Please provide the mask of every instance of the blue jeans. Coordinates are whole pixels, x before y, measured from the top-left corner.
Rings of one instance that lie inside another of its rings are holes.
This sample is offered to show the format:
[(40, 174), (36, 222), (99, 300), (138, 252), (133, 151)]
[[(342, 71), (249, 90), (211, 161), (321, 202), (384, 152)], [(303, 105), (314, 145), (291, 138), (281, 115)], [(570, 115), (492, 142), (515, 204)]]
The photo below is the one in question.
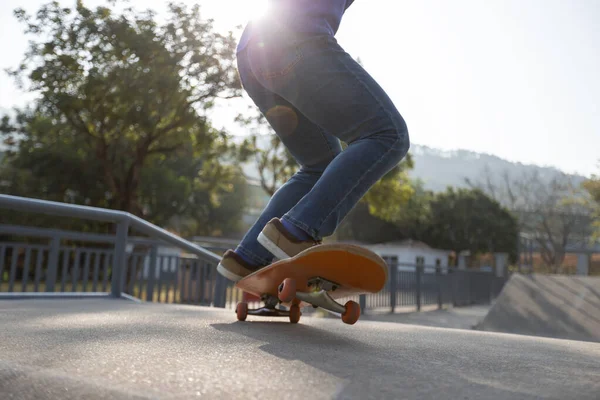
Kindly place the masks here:
[[(274, 194), (262, 214), (247, 233), (235, 251), (261, 266), (269, 264), (274, 258), (257, 240), (259, 233), (273, 217), (282, 218), (318, 240), (333, 234), (340, 223), (372, 186), (404, 158), (410, 148), (406, 123), (386, 93), (362, 67), (340, 47), (333, 36), (302, 36), (278, 27), (263, 35), (256, 35), (246, 48), (237, 55), (238, 69), (243, 86), (299, 165), (299, 171)], [(340, 140), (349, 145), (343, 152)]]

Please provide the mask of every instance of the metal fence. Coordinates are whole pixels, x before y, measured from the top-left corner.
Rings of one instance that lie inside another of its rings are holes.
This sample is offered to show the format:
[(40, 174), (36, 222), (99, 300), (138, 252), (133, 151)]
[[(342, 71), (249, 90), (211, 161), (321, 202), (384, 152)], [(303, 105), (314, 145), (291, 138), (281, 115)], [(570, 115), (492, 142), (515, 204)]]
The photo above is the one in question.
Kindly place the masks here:
[[(116, 235), (106, 235), (7, 225), (0, 225), (0, 235), (27, 238), (26, 242), (5, 241), (0, 243), (0, 297), (8, 297), (12, 294), (24, 295), (32, 293), (84, 295), (88, 294), (117, 296), (130, 295), (144, 300), (193, 302), (224, 307), (225, 279), (216, 274), (216, 265), (220, 259), (218, 255), (125, 212), (3, 195), (0, 195), (0, 208), (13, 210), (112, 222), (116, 225)], [(130, 229), (149, 235), (150, 238), (133, 237), (129, 235)], [(175, 253), (167, 251), (174, 248), (180, 249)], [(167, 254), (160, 252), (166, 249)]]
[[(110, 293), (115, 268), (113, 247), (116, 238), (112, 235), (90, 234), (48, 229), (6, 225), (0, 225), (0, 235), (30, 237), (49, 242), (45, 244), (8, 241), (0, 242), (0, 293)], [(216, 263), (178, 252), (172, 247), (166, 247), (164, 243), (137, 237), (130, 237), (125, 251), (126, 255), (122, 280), (122, 293), (146, 301), (210, 305), (215, 305), (217, 277)]]

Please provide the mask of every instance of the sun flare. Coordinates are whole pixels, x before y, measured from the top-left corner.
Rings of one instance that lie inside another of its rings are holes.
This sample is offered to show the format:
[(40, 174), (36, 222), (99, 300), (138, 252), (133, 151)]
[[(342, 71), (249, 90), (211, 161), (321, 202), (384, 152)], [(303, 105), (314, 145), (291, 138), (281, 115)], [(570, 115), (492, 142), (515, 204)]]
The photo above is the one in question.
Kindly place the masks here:
[(246, 7), (246, 11), (248, 16), (252, 19), (260, 18), (267, 14), (269, 7), (269, 0), (251, 0), (249, 1), (244, 1), (244, 7)]
[(218, 0), (219, 2), (220, 13), (238, 21), (243, 20), (252, 20), (261, 18), (267, 14), (269, 7), (269, 0)]

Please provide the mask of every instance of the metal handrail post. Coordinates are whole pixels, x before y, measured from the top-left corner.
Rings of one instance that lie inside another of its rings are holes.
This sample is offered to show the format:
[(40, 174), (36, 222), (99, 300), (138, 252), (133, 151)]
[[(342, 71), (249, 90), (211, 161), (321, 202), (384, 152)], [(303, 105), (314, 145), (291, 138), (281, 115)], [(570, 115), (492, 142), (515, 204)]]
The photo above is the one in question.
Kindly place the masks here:
[(395, 310), (397, 301), (398, 279), (398, 267), (397, 263), (392, 263), (389, 269), (389, 274), (390, 284), (389, 288), (390, 292), (390, 312), (394, 314)]
[(152, 245), (150, 253), (150, 260), (148, 273), (148, 277), (146, 291), (146, 301), (153, 301), (154, 289), (154, 284), (157, 266), (158, 250), (157, 245)]
[(441, 266), (436, 266), (435, 275), (436, 275), (437, 289), (437, 297), (438, 309), (442, 309), (443, 305), (442, 290), (442, 271)]
[(227, 302), (226, 295), (227, 290), (228, 286), (228, 282), (226, 278), (221, 275), (217, 273), (214, 291), (213, 300), (213, 304), (215, 307), (224, 308)]
[(48, 268), (46, 280), (46, 292), (54, 292), (58, 268), (58, 264), (61, 238), (56, 236), (51, 239), (50, 248), (48, 258)]
[(117, 224), (116, 240), (115, 245), (115, 250), (112, 269), (111, 296), (119, 298), (123, 290), (123, 286), (125, 277), (125, 273), (127, 269), (125, 265), (127, 260), (126, 253), (127, 240), (129, 227), (129, 220), (124, 220)]
[(416, 300), (415, 298), (416, 302), (417, 311), (421, 311), (422, 298), (422, 278), (423, 268), (421, 265), (417, 265), (416, 268), (416, 294), (415, 292)]
[(359, 304), (361, 311), (362, 314), (366, 314), (366, 306), (367, 308), (366, 300), (366, 296), (365, 294), (361, 294), (360, 296), (359, 294)]

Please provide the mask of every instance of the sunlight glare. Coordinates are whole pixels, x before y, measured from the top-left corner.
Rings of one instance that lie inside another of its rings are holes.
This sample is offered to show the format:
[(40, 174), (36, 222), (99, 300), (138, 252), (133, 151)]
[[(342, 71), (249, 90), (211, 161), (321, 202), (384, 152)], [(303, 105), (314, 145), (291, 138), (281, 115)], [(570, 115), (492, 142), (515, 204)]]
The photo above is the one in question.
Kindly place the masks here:
[[(253, 20), (258, 19), (266, 15), (269, 8), (269, 0), (239, 0), (241, 1), (227, 2), (223, 1), (223, 7), (228, 9), (232, 14), (241, 19)], [(235, 3), (232, 8), (232, 3)]]

